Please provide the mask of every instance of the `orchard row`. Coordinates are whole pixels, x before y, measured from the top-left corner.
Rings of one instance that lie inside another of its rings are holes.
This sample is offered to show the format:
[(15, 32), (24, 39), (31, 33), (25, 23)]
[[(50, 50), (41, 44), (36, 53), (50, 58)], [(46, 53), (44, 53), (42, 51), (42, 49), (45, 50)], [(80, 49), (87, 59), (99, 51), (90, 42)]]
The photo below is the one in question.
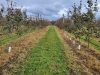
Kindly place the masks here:
[[(80, 1), (80, 5), (78, 6), (76, 6), (75, 2), (73, 6), (72, 7), (72, 11), (70, 8), (69, 11), (67, 13), (67, 17), (66, 19), (64, 14), (63, 13), (63, 17), (59, 19), (55, 22), (55, 26), (56, 25), (61, 29), (63, 29), (74, 35), (74, 36), (80, 40), (82, 38), (80, 37), (85, 37), (85, 41), (88, 43), (88, 47), (89, 49), (89, 45), (91, 41), (91, 38), (99, 39), (100, 38), (100, 26), (99, 24), (100, 20), (96, 20), (96, 12), (98, 12), (98, 7), (97, 7), (98, 5), (97, 0), (94, 2), (91, 0), (87, 0), (87, 5), (84, 6), (82, 3), (82, 1)], [(82, 12), (82, 8), (85, 7), (85, 10), (88, 12)], [(98, 40), (98, 41), (99, 42), (100, 40)]]
[[(1, 4), (0, 17), (0, 35), (11, 35), (13, 33), (17, 33), (15, 34), (21, 35), (22, 33), (27, 31), (31, 29), (33, 30), (34, 28), (38, 28), (39, 29), (44, 27), (48, 25), (49, 23), (49, 21), (41, 17), (41, 15), (37, 13), (36, 17), (34, 17), (30, 15), (30, 18), (28, 14), (27, 16), (27, 10), (22, 10), (22, 7), (18, 8), (16, 7), (16, 3), (12, 1), (7, 0), (7, 3), (8, 7), (7, 8), (3, 6), (5, 5)], [(5, 13), (6, 11), (6, 15)]]

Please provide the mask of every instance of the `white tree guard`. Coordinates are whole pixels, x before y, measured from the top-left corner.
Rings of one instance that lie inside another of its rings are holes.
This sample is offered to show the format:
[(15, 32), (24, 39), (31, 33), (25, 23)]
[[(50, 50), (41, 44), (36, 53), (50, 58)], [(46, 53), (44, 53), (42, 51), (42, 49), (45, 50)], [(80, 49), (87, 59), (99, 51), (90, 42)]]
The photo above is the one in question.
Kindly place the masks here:
[(80, 50), (81, 49), (81, 45), (78, 45), (78, 49)]
[(8, 50), (8, 52), (11, 52), (11, 47), (9, 47)]
[(69, 39), (72, 40), (72, 38)]
[(73, 39), (73, 44), (75, 44), (75, 41)]

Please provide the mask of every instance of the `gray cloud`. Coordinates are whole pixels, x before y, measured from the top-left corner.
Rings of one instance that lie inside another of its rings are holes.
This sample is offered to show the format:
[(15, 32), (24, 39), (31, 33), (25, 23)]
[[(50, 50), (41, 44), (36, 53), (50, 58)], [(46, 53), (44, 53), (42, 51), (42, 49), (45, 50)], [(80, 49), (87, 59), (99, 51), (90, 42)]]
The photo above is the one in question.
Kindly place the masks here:
[[(21, 5), (22, 7), (23, 5), (22, 10), (27, 10), (27, 14), (29, 15), (33, 15), (35, 17), (38, 13), (42, 15), (42, 17), (43, 17), (50, 20), (55, 20), (63, 16), (62, 15), (64, 12), (65, 16), (69, 8), (72, 9), (72, 6), (75, 2), (77, 6), (78, 4), (79, 6), (79, 1), (81, 0), (14, 0), (12, 1), (17, 3), (17, 6), (15, 6), (21, 8)], [(6, 7), (7, 7), (7, 3), (6, 0), (0, 0), (0, 4), (2, 4)], [(83, 1), (83, 5), (84, 7), (84, 3), (85, 5), (87, 0), (83, 0), (82, 3)], [(100, 0), (98, 0), (99, 6), (100, 7)], [(85, 11), (83, 7), (82, 13), (83, 12)], [(99, 13), (96, 14), (99, 16)], [(100, 13), (100, 8), (99, 10)]]

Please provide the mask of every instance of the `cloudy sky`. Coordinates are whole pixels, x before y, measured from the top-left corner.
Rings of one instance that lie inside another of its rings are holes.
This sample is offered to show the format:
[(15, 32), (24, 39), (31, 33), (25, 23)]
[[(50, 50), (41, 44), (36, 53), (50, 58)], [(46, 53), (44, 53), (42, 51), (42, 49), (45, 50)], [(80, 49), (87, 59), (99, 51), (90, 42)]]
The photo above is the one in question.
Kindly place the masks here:
[[(55, 20), (63, 16), (61, 15), (64, 13), (66, 15), (69, 8), (72, 9), (73, 2), (74, 3), (76, 3), (76, 5), (79, 5), (80, 0), (12, 0), (12, 1), (17, 3), (16, 6), (16, 7), (20, 8), (22, 5), (22, 9), (25, 10), (27, 10), (27, 14), (35, 17), (38, 13), (42, 15), (43, 18), (51, 20)], [(7, 3), (6, 0), (0, 0), (0, 4), (2, 4), (6, 7), (7, 7)], [(83, 6), (82, 11), (84, 12), (85, 11), (84, 6), (85, 3), (86, 5), (87, 0), (83, 0), (82, 2)], [(98, 0), (99, 11), (98, 10), (97, 17), (99, 17), (100, 16), (99, 12), (100, 13), (100, 0)], [(96, 0), (92, 0), (94, 1)]]

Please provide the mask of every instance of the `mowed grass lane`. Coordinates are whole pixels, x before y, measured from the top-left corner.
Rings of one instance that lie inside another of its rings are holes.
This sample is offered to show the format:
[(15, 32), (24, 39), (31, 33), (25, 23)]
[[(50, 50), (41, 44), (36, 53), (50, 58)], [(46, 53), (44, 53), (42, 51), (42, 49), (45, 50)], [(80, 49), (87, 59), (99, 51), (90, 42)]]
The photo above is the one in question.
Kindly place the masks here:
[(21, 68), (17, 69), (15, 72), (16, 75), (67, 75), (69, 73), (70, 69), (68, 66), (66, 57), (65, 56), (64, 49), (62, 44), (60, 40), (57, 35), (56, 30), (55, 32), (54, 26), (51, 26), (50, 28), (44, 36), (40, 41), (36, 47), (32, 49), (32, 51), (28, 58), (27, 59), (22, 65)]

